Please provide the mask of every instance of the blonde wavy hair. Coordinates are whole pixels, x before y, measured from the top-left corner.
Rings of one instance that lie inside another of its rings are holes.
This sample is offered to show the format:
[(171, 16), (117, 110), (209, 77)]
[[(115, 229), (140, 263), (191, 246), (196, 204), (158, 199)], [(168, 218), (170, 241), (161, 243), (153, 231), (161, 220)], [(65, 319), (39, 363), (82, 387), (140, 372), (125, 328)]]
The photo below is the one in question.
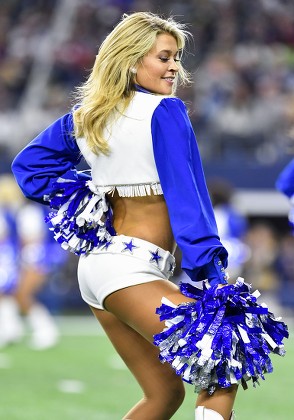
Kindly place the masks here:
[[(115, 109), (123, 113), (134, 94), (134, 74), (130, 69), (136, 66), (152, 48), (159, 34), (167, 33), (175, 37), (179, 51), (183, 51), (189, 34), (183, 24), (177, 22), (172, 18), (165, 19), (148, 12), (138, 12), (128, 15), (123, 15), (122, 19), (100, 46), (92, 71), (84, 84), (77, 88), (75, 101), (77, 106), (73, 113), (75, 137), (85, 137), (89, 146), (94, 153), (109, 154), (109, 147), (107, 141), (102, 137), (107, 121)], [(177, 80), (180, 84), (185, 85), (190, 81), (189, 75), (180, 64)], [(177, 89), (175, 85), (173, 92)]]

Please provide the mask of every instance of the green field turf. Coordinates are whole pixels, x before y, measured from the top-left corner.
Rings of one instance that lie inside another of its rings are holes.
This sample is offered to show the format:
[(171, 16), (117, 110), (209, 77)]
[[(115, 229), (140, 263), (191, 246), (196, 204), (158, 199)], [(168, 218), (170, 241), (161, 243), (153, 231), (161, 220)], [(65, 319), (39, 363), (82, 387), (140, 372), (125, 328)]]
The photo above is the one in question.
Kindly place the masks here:
[[(85, 317), (81, 319), (72, 318), (70, 322), (64, 321), (60, 324), (63, 334), (59, 345), (54, 349), (38, 352), (30, 350), (24, 342), (0, 351), (0, 420), (120, 420), (125, 412), (138, 400), (141, 394), (131, 375), (118, 357), (105, 336), (100, 330), (98, 324), (94, 326), (92, 318)], [(258, 389), (240, 390), (236, 402), (237, 420), (290, 420), (294, 418), (294, 403), (292, 393), (294, 382), (294, 341), (291, 337), (287, 342), (287, 355), (283, 358), (274, 355), (273, 360), (275, 373), (268, 376)], [(195, 395), (191, 386), (187, 385), (187, 397), (182, 407), (172, 420), (194, 420), (194, 405)]]

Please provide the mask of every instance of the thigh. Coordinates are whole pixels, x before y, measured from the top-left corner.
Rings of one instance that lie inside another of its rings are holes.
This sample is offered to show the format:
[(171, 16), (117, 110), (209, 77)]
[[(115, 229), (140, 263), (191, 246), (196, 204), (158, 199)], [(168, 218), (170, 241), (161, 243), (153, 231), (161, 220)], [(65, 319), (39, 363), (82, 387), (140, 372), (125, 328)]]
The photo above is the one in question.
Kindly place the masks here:
[(164, 327), (164, 322), (159, 321), (159, 317), (156, 313), (156, 309), (161, 305), (161, 297), (165, 297), (176, 305), (186, 301), (193, 301), (181, 293), (178, 286), (167, 280), (155, 280), (150, 282), (129, 287), (116, 291), (107, 297), (104, 302), (105, 308), (145, 338), (152, 343), (154, 334), (161, 332)]
[(183, 389), (181, 377), (177, 376), (169, 364), (162, 364), (159, 360), (158, 356), (159, 352), (157, 348), (137, 332), (120, 320), (114, 315), (108, 312), (91, 307), (92, 311), (108, 336), (116, 350), (135, 377), (143, 390), (146, 396), (154, 396), (160, 398), (164, 398), (164, 394), (169, 392), (175, 387), (180, 394)]

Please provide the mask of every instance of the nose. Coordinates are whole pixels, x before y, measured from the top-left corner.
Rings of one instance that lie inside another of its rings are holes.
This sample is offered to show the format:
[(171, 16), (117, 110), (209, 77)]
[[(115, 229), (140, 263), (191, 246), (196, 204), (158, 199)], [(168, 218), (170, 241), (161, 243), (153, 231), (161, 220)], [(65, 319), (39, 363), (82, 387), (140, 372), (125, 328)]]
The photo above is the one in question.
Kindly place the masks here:
[(172, 58), (170, 61), (170, 64), (168, 69), (169, 71), (178, 72), (179, 70), (179, 66), (175, 60), (175, 59)]

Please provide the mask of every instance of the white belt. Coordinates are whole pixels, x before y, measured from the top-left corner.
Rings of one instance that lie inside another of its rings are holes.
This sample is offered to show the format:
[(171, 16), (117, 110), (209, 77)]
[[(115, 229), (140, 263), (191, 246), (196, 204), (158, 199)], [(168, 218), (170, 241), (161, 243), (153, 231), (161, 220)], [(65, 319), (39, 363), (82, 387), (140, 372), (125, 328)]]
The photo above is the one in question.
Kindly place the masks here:
[(165, 275), (169, 277), (173, 274), (175, 267), (175, 258), (170, 252), (163, 249), (150, 242), (141, 239), (123, 235), (118, 235), (116, 236), (112, 236), (110, 240), (93, 249), (91, 252), (92, 254), (109, 253), (131, 255), (136, 258), (148, 261), (153, 264)]

